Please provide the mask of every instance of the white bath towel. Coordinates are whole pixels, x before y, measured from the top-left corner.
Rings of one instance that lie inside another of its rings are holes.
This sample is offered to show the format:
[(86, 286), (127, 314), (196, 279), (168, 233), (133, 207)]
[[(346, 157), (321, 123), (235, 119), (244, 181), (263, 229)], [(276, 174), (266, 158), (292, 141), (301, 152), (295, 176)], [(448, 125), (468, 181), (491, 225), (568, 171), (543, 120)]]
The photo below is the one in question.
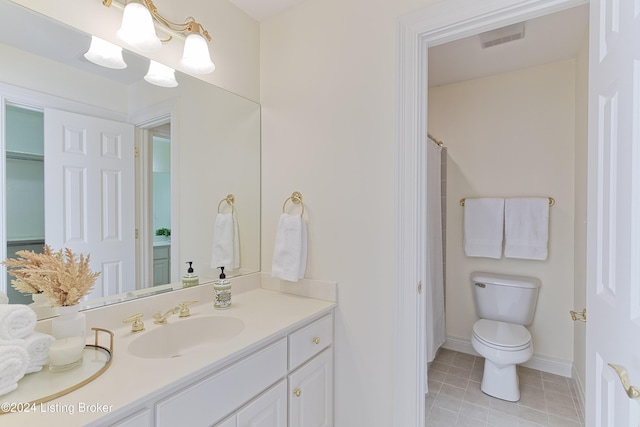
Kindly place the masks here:
[(26, 350), (20, 346), (0, 346), (0, 395), (6, 394), (16, 389), (18, 381), (25, 375), (28, 364), (28, 355)]
[(54, 336), (39, 332), (34, 332), (24, 339), (24, 347), (28, 354), (29, 358), (29, 362), (26, 373), (39, 372), (48, 361), (49, 348), (55, 340)]
[(549, 217), (549, 198), (510, 198), (505, 201), (505, 257), (539, 260), (545, 260), (548, 255)]
[(0, 339), (7, 340), (19, 339), (24, 338), (31, 334), (34, 330), (36, 325), (37, 317), (36, 313), (29, 306), (18, 304), (0, 304)]
[(228, 271), (239, 268), (240, 264), (239, 238), (237, 221), (232, 213), (219, 213), (216, 217), (214, 228), (213, 246), (211, 266), (213, 268), (224, 267)]
[(464, 205), (464, 245), (465, 255), (471, 257), (476, 257), (501, 258), (502, 254), (503, 231), (504, 221), (504, 199), (500, 198), (477, 198), (475, 199), (466, 199)]
[(277, 228), (272, 265), (272, 276), (285, 280), (295, 282), (304, 277), (306, 268), (307, 248), (307, 230), (305, 220), (299, 215), (281, 214)]
[(1, 291), (0, 292), (0, 304), (8, 304), (8, 298), (6, 294)]

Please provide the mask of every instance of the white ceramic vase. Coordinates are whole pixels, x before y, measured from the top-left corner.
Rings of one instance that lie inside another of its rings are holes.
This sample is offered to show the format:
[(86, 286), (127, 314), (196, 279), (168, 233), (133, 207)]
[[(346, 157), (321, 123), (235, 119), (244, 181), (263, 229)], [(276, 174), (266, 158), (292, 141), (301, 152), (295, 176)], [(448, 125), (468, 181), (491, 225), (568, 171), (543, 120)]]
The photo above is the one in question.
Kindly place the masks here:
[(63, 371), (73, 368), (82, 362), (85, 344), (86, 324), (86, 319), (84, 313), (79, 312), (79, 305), (68, 306), (58, 307), (59, 316), (53, 319), (51, 325), (51, 333), (57, 340), (51, 344), (49, 351), (49, 367), (51, 371)]
[(36, 313), (38, 321), (39, 320), (55, 316), (58, 312), (56, 307), (52, 307), (49, 297), (43, 293), (35, 293), (30, 295), (34, 303), (29, 304), (29, 307)]

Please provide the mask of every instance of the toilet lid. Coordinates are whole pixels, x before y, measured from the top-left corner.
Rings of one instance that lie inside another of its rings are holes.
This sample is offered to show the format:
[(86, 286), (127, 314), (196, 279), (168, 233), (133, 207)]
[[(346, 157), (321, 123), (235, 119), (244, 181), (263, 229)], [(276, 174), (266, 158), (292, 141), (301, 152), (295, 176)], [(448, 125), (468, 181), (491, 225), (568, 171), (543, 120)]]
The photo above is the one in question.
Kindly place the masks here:
[(515, 350), (529, 345), (531, 340), (531, 336), (529, 332), (524, 326), (491, 320), (481, 319), (476, 322), (473, 327), (473, 332), (476, 338), (490, 345), (504, 348), (508, 350)]

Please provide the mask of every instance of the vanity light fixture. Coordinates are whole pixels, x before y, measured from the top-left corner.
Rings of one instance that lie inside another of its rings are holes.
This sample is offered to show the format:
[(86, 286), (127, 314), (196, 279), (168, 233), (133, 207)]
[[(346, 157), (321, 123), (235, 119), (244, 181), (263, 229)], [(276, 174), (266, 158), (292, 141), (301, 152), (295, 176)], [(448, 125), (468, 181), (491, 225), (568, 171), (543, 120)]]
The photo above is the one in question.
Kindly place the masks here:
[(177, 87), (178, 83), (175, 78), (175, 71), (171, 68), (155, 61), (151, 60), (147, 74), (144, 77), (145, 81), (159, 86), (166, 87)]
[[(122, 41), (142, 52), (152, 52), (159, 49), (163, 42), (169, 42), (175, 36), (186, 37), (183, 54), (180, 64), (188, 72), (195, 74), (206, 74), (211, 72), (216, 68), (211, 60), (207, 42), (212, 40), (210, 34), (192, 17), (187, 17), (183, 23), (174, 23), (163, 17), (158, 11), (152, 0), (144, 0), (136, 1), (130, 0), (124, 7), (122, 25), (116, 34)], [(162, 41), (155, 32), (154, 22), (160, 25), (162, 31), (168, 33), (168, 38)], [(103, 4), (107, 7), (114, 5), (122, 6), (117, 1), (109, 0), (103, 0)]]
[(127, 65), (124, 60), (121, 47), (94, 36), (92, 36), (90, 47), (88, 51), (83, 55), (87, 60), (101, 66), (114, 69), (123, 69), (127, 67)]

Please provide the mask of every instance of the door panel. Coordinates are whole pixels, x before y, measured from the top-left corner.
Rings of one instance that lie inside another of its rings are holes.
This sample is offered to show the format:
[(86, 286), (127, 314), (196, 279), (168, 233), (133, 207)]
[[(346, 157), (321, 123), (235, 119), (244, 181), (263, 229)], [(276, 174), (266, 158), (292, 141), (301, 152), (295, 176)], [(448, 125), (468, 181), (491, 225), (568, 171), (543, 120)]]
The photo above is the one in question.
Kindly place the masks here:
[(101, 273), (89, 297), (96, 298), (135, 290), (134, 171), (134, 134), (132, 125), (45, 108), (45, 241), (55, 249), (67, 247), (78, 253), (91, 254), (92, 269)]
[(586, 426), (640, 426), (640, 414), (638, 401), (629, 399), (619, 377), (608, 364), (622, 365), (627, 368), (631, 381), (640, 382), (640, 347), (637, 340), (640, 335), (639, 307), (640, 279), (640, 94), (639, 88), (640, 38), (639, 1), (597, 0), (591, 2), (590, 42), (589, 133), (588, 271), (587, 306), (588, 310), (587, 345)]

